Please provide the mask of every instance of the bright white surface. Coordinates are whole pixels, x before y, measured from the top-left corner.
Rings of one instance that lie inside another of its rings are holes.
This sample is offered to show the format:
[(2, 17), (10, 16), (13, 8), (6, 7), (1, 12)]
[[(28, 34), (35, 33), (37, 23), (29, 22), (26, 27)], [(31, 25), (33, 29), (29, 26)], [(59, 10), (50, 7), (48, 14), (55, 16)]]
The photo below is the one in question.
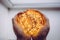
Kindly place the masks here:
[(51, 3), (58, 2), (56, 3), (60, 2), (60, 0), (9, 0), (14, 4), (19, 4), (23, 3), (21, 4), (26, 3)]
[(7, 26), (8, 28), (7, 24), (8, 20), (7, 22), (8, 11), (1, 3), (0, 5), (0, 40), (2, 38), (6, 38), (7, 36), (7, 28), (8, 30)]
[(0, 5), (0, 40), (6, 40), (11, 39), (15, 39), (15, 37), (11, 24), (10, 26), (11, 21), (10, 23), (8, 15), (9, 14), (7, 8), (1, 4)]
[(7, 7), (12, 8), (29, 8), (27, 7), (31, 8), (34, 7), (35, 8), (39, 7), (40, 8), (56, 8), (60, 7), (60, 0), (1, 0), (3, 4)]
[(58, 7), (56, 8), (60, 7), (60, 0), (9, 0), (9, 1), (12, 5), (13, 6), (9, 8), (33, 8), (31, 7), (35, 8), (39, 7), (40, 8), (54, 8)]
[[(19, 9), (21, 10), (13, 9), (12, 11), (12, 8), (9, 12), (3, 5), (0, 4), (0, 40), (4, 39), (2, 40), (8, 39), (12, 39), (10, 40), (15, 39), (16, 39), (16, 37), (14, 33), (12, 23), (12, 18), (19, 12), (24, 10)], [(60, 10), (52, 9), (40, 9), (40, 11), (48, 17), (50, 22), (50, 31), (47, 37), (47, 40), (60, 40), (60, 18), (59, 20), (60, 16)]]

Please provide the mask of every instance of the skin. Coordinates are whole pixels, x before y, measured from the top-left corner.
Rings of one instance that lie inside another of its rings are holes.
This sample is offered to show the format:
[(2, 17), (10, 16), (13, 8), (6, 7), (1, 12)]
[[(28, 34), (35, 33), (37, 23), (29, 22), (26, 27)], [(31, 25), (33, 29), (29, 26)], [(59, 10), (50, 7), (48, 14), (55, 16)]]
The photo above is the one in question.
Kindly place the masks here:
[(44, 17), (46, 18), (46, 26), (45, 24), (44, 28), (42, 28), (40, 32), (39, 32), (37, 36), (33, 37), (35, 36), (31, 36), (29, 37), (25, 36), (23, 32), (22, 33), (22, 29), (19, 28), (18, 25), (16, 25), (14, 18), (12, 18), (13, 28), (15, 34), (17, 38), (17, 40), (31, 40), (32, 37), (32, 40), (46, 40), (46, 38), (48, 34), (50, 27), (49, 26), (49, 22), (48, 18)]

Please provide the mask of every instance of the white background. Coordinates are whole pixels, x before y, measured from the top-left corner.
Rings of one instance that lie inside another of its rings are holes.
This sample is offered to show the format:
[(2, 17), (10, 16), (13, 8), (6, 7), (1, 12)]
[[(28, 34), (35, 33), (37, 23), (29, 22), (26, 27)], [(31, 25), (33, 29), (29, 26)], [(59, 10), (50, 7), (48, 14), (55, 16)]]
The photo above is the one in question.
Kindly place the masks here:
[[(0, 40), (3, 40), (1, 39), (5, 40), (6, 38), (6, 40), (11, 39), (16, 39), (16, 37), (13, 30), (12, 21), (12, 17), (13, 17), (19, 12), (24, 10), (20, 9), (19, 10), (17, 9), (12, 9), (8, 11), (6, 7), (4, 7), (1, 3), (0, 5)], [(60, 40), (60, 10), (58, 9), (38, 9), (49, 18), (50, 26), (50, 31), (47, 37), (47, 40)]]
[(19, 4), (23, 3), (21, 4), (26, 3), (55, 3), (56, 1), (56, 3), (60, 2), (60, 0), (9, 0), (14, 4)]

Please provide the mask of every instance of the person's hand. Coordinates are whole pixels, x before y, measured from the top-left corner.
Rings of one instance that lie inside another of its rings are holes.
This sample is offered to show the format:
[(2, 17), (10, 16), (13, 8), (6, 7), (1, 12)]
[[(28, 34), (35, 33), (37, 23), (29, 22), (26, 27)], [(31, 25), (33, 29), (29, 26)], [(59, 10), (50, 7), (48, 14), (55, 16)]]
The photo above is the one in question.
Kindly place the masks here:
[(47, 18), (47, 25), (45, 25), (45, 26), (41, 31), (37, 37), (33, 37), (33, 40), (46, 40), (46, 38), (50, 29), (49, 20)]
[(17, 38), (17, 40), (30, 40), (30, 37), (26, 37), (23, 33), (21, 29), (17, 26), (14, 20), (15, 19), (12, 19), (13, 27), (14, 32)]

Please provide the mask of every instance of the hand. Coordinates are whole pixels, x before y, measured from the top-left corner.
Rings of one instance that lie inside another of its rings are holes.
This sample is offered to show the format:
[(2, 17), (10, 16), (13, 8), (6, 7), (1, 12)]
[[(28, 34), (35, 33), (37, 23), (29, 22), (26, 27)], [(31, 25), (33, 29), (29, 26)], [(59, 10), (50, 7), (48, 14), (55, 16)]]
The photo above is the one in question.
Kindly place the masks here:
[(30, 37), (25, 37), (22, 31), (21, 29), (20, 31), (20, 27), (19, 29), (15, 22), (13, 18), (12, 20), (13, 25), (13, 29), (17, 38), (17, 40), (30, 40)]
[(34, 37), (31, 39), (36, 40), (46, 40), (46, 38), (50, 29), (49, 21), (46, 17), (47, 22), (47, 26), (46, 24), (45, 26), (41, 31), (37, 37)]

